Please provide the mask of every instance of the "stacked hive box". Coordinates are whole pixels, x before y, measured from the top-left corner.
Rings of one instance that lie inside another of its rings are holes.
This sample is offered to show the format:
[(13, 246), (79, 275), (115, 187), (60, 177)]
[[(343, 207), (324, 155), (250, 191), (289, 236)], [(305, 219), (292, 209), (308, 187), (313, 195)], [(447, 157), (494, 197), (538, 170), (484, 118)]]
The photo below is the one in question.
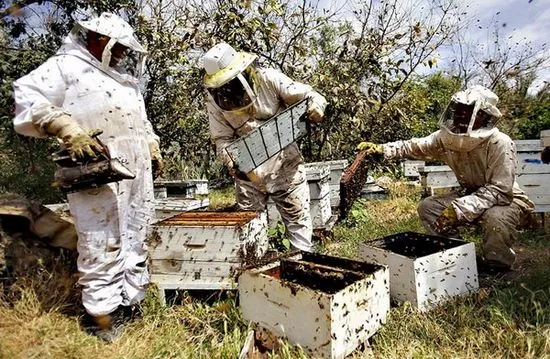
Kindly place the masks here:
[(149, 246), (150, 268), (152, 280), (158, 285), (162, 292), (166, 289), (228, 289), (235, 288), (235, 279), (239, 269), (244, 265), (253, 263), (263, 256), (268, 246), (265, 213), (247, 212), (187, 212), (157, 223), (153, 226), (148, 242)]
[(316, 167), (328, 166), (330, 171), (329, 186), (330, 184), (330, 199), (331, 207), (336, 208), (339, 206), (340, 200), (340, 181), (343, 173), (348, 166), (348, 160), (335, 160), (333, 161), (318, 162), (308, 163), (305, 164), (306, 168), (311, 167), (315, 168)]
[(422, 311), (428, 310), (434, 306), (445, 301), (454, 296), (462, 295), (478, 291), (478, 278), (474, 244), (440, 236), (434, 236), (410, 232), (405, 232), (383, 238), (360, 246), (360, 256), (364, 260), (389, 266), (390, 276), (390, 291), (392, 298), (399, 302), (409, 301)]
[(240, 307), (245, 319), (254, 323), (261, 328), (269, 331), (279, 337), (284, 337), (294, 344), (299, 344), (314, 358), (343, 358), (369, 339), (385, 321), (390, 304), (389, 299), (389, 278), (388, 269), (384, 266), (313, 254), (303, 253), (294, 257), (277, 261), (261, 267), (245, 271), (239, 278), (239, 291)]

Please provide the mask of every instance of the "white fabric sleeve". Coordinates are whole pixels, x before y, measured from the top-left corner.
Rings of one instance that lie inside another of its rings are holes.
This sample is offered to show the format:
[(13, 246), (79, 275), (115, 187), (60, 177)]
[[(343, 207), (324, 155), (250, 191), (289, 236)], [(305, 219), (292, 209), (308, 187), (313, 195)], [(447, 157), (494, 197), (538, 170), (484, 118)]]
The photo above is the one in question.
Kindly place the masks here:
[(206, 105), (209, 121), (209, 127), (212, 141), (215, 145), (217, 155), (221, 162), (226, 166), (232, 166), (232, 161), (231, 159), (225, 150), (225, 147), (235, 140), (235, 131), (227, 122), (224, 118), (222, 113), (212, 102), (212, 100), (208, 100)]
[(497, 140), (490, 140), (488, 149), (487, 168), (485, 173), (486, 185), (481, 187), (472, 194), (454, 200), (452, 204), (457, 214), (457, 218), (461, 220), (473, 221), (483, 214), (485, 210), (497, 205), (501, 206), (510, 204), (513, 199), (513, 186), (515, 181), (516, 159), (516, 150), (514, 142), (506, 135), (500, 134)]
[(160, 144), (160, 140), (159, 136), (155, 133), (152, 125), (147, 116), (143, 95), (142, 96), (141, 91), (138, 96), (138, 100), (140, 103), (140, 111), (141, 117), (144, 123), (146, 132), (147, 138), (148, 143), (157, 142), (155, 143)]
[(62, 109), (66, 88), (65, 81), (62, 75), (59, 63), (63, 61), (61, 57), (53, 57), (27, 75), (20, 78), (13, 83), (14, 95), (16, 107), (15, 110), (15, 117), (13, 120), (15, 131), (23, 135), (34, 137), (46, 137), (45, 127), (53, 120), (58, 117), (67, 113)]
[(263, 70), (267, 80), (271, 83), (275, 90), (281, 98), (287, 105), (291, 105), (305, 98), (310, 98), (314, 105), (315, 105), (323, 111), (325, 110), (327, 103), (325, 97), (318, 93), (309, 85), (293, 80), (278, 70), (270, 68), (263, 69)]
[(442, 158), (443, 150), (437, 138), (438, 131), (426, 137), (420, 138), (413, 138), (409, 140), (390, 142), (383, 145), (385, 159), (403, 159), (401, 158), (420, 160), (438, 160)]

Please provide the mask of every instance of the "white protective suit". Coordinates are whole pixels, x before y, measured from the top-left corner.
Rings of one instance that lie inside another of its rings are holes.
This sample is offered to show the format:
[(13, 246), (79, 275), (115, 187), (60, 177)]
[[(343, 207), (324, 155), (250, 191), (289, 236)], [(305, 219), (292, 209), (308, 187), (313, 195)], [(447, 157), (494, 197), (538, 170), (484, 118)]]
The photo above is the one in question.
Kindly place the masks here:
[(419, 215), (424, 225), (430, 233), (435, 233), (434, 224), (446, 207), (452, 206), (456, 213), (459, 221), (470, 223), (480, 221), (484, 237), (484, 254), (486, 259), (512, 266), (516, 255), (510, 247), (517, 234), (517, 228), (524, 213), (532, 210), (534, 205), (520, 188), (515, 180), (516, 164), (516, 151), (514, 142), (505, 134), (500, 132), (496, 127), (479, 132), (475, 135), (457, 135), (450, 132), (444, 125), (440, 130), (426, 137), (383, 144), (384, 158), (389, 159), (406, 158), (410, 159), (443, 161), (452, 169), (463, 190), (445, 195), (428, 197), (421, 202), (418, 208)]
[[(268, 196), (272, 197), (280, 214), (289, 234), (291, 244), (296, 248), (306, 251), (312, 251), (312, 224), (309, 205), (310, 201), (303, 160), (298, 145), (294, 143), (283, 149), (280, 153), (264, 163), (254, 170), (250, 177), (254, 178), (254, 182), (236, 179), (236, 195), (238, 204), (241, 209), (259, 211), (265, 210)], [(221, 110), (209, 96), (207, 102), (211, 137), (216, 146), (218, 155), (221, 160), (225, 165), (230, 166), (231, 160), (224, 150), (226, 146), (239, 137), (245, 135), (262, 124), (266, 120), (282, 111), (287, 107), (305, 98), (309, 98), (320, 108), (324, 110), (326, 103), (325, 98), (314, 90), (311, 86), (294, 81), (282, 73), (274, 69), (266, 68), (258, 68), (253, 90), (256, 98), (250, 110), (245, 114)]]
[[(63, 114), (69, 114), (82, 127), (88, 129), (100, 128), (104, 132), (99, 138), (108, 147), (111, 157), (120, 159), (136, 176), (134, 180), (126, 180), (79, 192), (72, 193), (67, 196), (78, 234), (78, 265), (83, 304), (89, 314), (99, 316), (111, 313), (120, 305), (129, 306), (143, 300), (149, 279), (146, 264), (147, 249), (145, 244), (146, 230), (154, 214), (153, 189), (149, 143), (159, 140), (146, 117), (144, 102), (138, 86), (138, 80), (116, 68), (105, 66), (90, 54), (77, 30), (90, 29), (92, 21), (81, 23), (72, 31), (56, 54), (39, 67), (14, 83), (16, 106), (15, 128), (18, 133), (34, 137), (46, 137), (42, 125)], [(94, 31), (120, 39), (122, 44), (130, 46), (132, 50), (141, 51), (129, 25), (115, 15), (102, 14), (101, 18), (93, 20)]]

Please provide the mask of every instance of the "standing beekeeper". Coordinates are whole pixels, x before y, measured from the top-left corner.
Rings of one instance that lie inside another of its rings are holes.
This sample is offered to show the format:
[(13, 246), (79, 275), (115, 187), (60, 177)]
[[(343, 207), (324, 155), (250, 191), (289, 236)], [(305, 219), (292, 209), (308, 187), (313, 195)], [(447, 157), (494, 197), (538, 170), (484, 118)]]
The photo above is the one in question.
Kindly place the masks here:
[(17, 80), (14, 84), (16, 105), (15, 130), (21, 134), (34, 137), (56, 136), (69, 152), (74, 160), (84, 162), (103, 153), (104, 149), (90, 135), (102, 132), (99, 138), (106, 146), (111, 157), (117, 158), (135, 174), (135, 179), (116, 182), (96, 188), (68, 194), (68, 201), (78, 234), (78, 265), (83, 305), (96, 324), (91, 329), (93, 333), (108, 341), (114, 340), (121, 334), (123, 327), (121, 320), (145, 297), (145, 287), (149, 281), (146, 263), (147, 249), (145, 244), (146, 228), (154, 213), (152, 167), (159, 171), (162, 167), (158, 141), (146, 116), (143, 99), (138, 86), (138, 80), (117, 66), (128, 50), (135, 51), (138, 58), (146, 52), (136, 38), (130, 25), (118, 16), (110, 13), (104, 13), (99, 17), (77, 23), (55, 55), (29, 74)]
[(514, 142), (505, 134), (500, 132), (496, 126), (502, 115), (497, 107), (498, 97), (485, 87), (476, 85), (454, 94), (440, 121), (440, 130), (426, 137), (388, 143), (382, 145), (366, 142), (359, 143), (358, 149), (368, 151), (371, 155), (381, 154), (387, 159), (407, 158), (421, 160), (437, 160), (445, 162), (453, 171), (462, 188), (458, 191), (429, 197), (420, 202), (418, 212), (421, 220), (428, 231), (433, 234), (448, 234), (459, 225), (477, 222), (481, 225), (484, 239), (483, 246), (483, 264), (490, 266), (494, 269), (510, 269), (515, 261), (516, 255), (511, 246), (517, 235), (517, 230), (523, 216), (535, 207), (515, 181), (516, 163), (516, 152)]
[(207, 106), (211, 136), (216, 147), (218, 156), (224, 165), (228, 168), (231, 175), (235, 177), (237, 203), (241, 210), (265, 211), (268, 197), (273, 199), (289, 234), (291, 244), (293, 248), (312, 252), (312, 222), (310, 214), (309, 191), (303, 165), (303, 159), (297, 144), (293, 143), (254, 170), (246, 174), (239, 171), (225, 150), (226, 146), (237, 138), (245, 135), (257, 128), (265, 121), (292, 105), (306, 98), (310, 99), (307, 115), (309, 121), (316, 123), (322, 120), (327, 100), (310, 86), (293, 80), (277, 70), (269, 68), (261, 68), (254, 65), (256, 55), (244, 52), (238, 52), (226, 43), (220, 43), (208, 51), (202, 59), (205, 71), (204, 84), (207, 90)]

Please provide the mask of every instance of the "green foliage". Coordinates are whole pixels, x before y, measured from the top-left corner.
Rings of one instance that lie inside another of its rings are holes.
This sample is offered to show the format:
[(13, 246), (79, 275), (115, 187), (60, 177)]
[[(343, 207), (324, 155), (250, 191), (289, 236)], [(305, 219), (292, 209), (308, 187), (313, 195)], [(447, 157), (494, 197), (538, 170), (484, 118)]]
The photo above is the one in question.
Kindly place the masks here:
[(270, 248), (279, 252), (284, 252), (290, 249), (291, 247), (286, 227), (282, 222), (278, 222), (275, 227), (269, 228), (267, 233), (269, 241)]

